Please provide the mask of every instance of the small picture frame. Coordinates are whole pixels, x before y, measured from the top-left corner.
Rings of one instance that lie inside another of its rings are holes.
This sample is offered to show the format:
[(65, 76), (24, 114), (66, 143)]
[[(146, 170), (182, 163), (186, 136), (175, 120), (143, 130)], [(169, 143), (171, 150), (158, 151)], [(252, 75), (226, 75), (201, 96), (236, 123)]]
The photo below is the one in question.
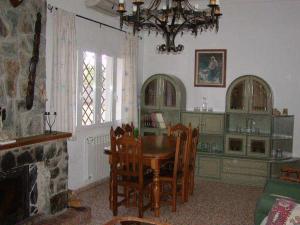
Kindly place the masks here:
[(226, 87), (226, 65), (227, 49), (195, 49), (195, 67), (194, 86), (199, 87)]

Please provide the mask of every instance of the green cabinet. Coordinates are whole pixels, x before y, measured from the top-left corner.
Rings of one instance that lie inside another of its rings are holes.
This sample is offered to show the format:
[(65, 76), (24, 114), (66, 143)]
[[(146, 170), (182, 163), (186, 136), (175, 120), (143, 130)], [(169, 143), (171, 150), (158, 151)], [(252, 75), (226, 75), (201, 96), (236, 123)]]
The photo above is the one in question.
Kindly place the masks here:
[(256, 76), (252, 75), (246, 75), (238, 78), (231, 83), (227, 91), (226, 100), (227, 104), (226, 105), (226, 112), (241, 113), (251, 113), (268, 114), (272, 113), (273, 102), (272, 93), (270, 86), (262, 79)]
[(203, 112), (190, 112), (186, 111), (181, 113), (181, 122), (186, 125), (188, 126), (190, 122), (193, 127), (199, 127), (200, 131), (200, 133), (211, 134), (223, 134), (224, 128), (224, 113)]
[(207, 152), (217, 153), (223, 152), (224, 146), (224, 113), (208, 112), (193, 112), (185, 111), (181, 113), (181, 122), (187, 126), (191, 123), (192, 127), (199, 127), (200, 132), (198, 148), (198, 151)]
[(225, 156), (222, 160), (223, 165), (221, 173), (221, 180), (228, 183), (241, 184), (253, 186), (263, 186), (268, 176), (268, 170), (269, 166), (267, 161), (261, 160), (246, 159), (232, 158), (225, 158)]
[[(270, 157), (274, 146), (273, 141), (274, 131), (273, 127), (274, 123), (278, 126), (277, 117), (272, 116), (273, 100), (271, 88), (264, 80), (256, 76), (251, 75), (247, 75), (238, 78), (232, 82), (228, 89), (226, 96), (226, 118), (225, 153), (235, 155), (239, 155), (260, 158), (258, 157), (266, 158)], [(286, 129), (293, 129), (289, 127)], [(290, 123), (291, 126), (294, 123)]]
[(292, 153), (293, 138), (294, 116), (286, 115), (276, 116), (272, 115), (273, 103), (272, 91), (269, 85), (263, 80), (256, 76), (247, 75), (238, 78), (228, 87), (226, 98), (226, 113), (190, 112), (181, 112), (181, 122), (187, 125), (190, 123), (194, 126), (199, 126), (200, 132), (197, 160), (197, 176), (206, 179), (217, 179), (221, 181), (229, 183), (259, 186), (263, 186), (269, 177), (278, 177), (279, 166), (288, 163), (293, 162)]
[(246, 136), (242, 135), (234, 134), (226, 134), (225, 143), (225, 153), (235, 155), (246, 155)]
[(222, 134), (223, 136), (224, 126), (224, 114), (210, 113), (203, 113), (202, 116), (200, 124), (201, 129), (200, 132), (210, 134)]
[(221, 160), (220, 158), (212, 157), (202, 157), (199, 153), (198, 156), (198, 162), (197, 167), (198, 165), (197, 172), (197, 176), (199, 177), (211, 179), (220, 179)]
[[(163, 74), (155, 74), (148, 78), (144, 83), (142, 87), (141, 94), (140, 126), (141, 134), (144, 135), (149, 135), (153, 134), (157, 135), (166, 134), (166, 126), (171, 123), (171, 124), (175, 124), (180, 122), (180, 111), (185, 110), (186, 104), (186, 92), (185, 88), (183, 84), (177, 77), (169, 75)], [(161, 115), (158, 119), (157, 115)]]
[(262, 187), (265, 183), (269, 176), (270, 164), (268, 160), (262, 159), (254, 159), (234, 157), (228, 156), (225, 154), (218, 154), (214, 155), (206, 153), (198, 153), (197, 157), (197, 162), (196, 166), (197, 176), (204, 179), (215, 180), (219, 180), (225, 183), (237, 184), (244, 185), (254, 186), (258, 186)]

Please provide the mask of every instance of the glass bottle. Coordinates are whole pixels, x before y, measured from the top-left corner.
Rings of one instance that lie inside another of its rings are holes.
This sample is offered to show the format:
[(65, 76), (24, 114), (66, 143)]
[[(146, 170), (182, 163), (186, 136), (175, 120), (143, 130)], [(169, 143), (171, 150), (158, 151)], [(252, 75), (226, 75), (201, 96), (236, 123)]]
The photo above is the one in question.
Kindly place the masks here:
[(207, 111), (207, 101), (206, 97), (203, 97), (202, 102), (202, 111)]

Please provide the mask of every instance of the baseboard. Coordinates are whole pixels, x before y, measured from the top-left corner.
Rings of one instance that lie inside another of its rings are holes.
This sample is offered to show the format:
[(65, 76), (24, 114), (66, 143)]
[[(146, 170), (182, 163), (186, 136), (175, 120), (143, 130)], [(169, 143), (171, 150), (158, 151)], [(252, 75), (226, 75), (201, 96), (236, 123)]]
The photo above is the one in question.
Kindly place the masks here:
[(108, 181), (109, 179), (109, 177), (105, 178), (104, 178), (98, 181), (93, 182), (85, 186), (75, 190), (71, 190), (76, 194), (80, 194), (82, 192), (88, 191), (88, 190), (96, 187)]

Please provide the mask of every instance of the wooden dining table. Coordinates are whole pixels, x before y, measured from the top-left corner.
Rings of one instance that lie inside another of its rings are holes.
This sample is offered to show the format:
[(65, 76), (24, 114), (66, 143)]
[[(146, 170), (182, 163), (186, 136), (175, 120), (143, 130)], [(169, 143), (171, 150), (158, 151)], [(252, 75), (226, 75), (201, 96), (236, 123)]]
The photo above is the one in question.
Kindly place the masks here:
[[(142, 138), (143, 160), (143, 164), (150, 167), (153, 171), (153, 186), (154, 208), (154, 212), (157, 217), (160, 215), (160, 169), (162, 164), (167, 161), (175, 157), (176, 143), (176, 138), (172, 136), (155, 136), (150, 136), (143, 136)], [(109, 161), (111, 165), (111, 158), (110, 149), (106, 147), (105, 153), (110, 155)]]

